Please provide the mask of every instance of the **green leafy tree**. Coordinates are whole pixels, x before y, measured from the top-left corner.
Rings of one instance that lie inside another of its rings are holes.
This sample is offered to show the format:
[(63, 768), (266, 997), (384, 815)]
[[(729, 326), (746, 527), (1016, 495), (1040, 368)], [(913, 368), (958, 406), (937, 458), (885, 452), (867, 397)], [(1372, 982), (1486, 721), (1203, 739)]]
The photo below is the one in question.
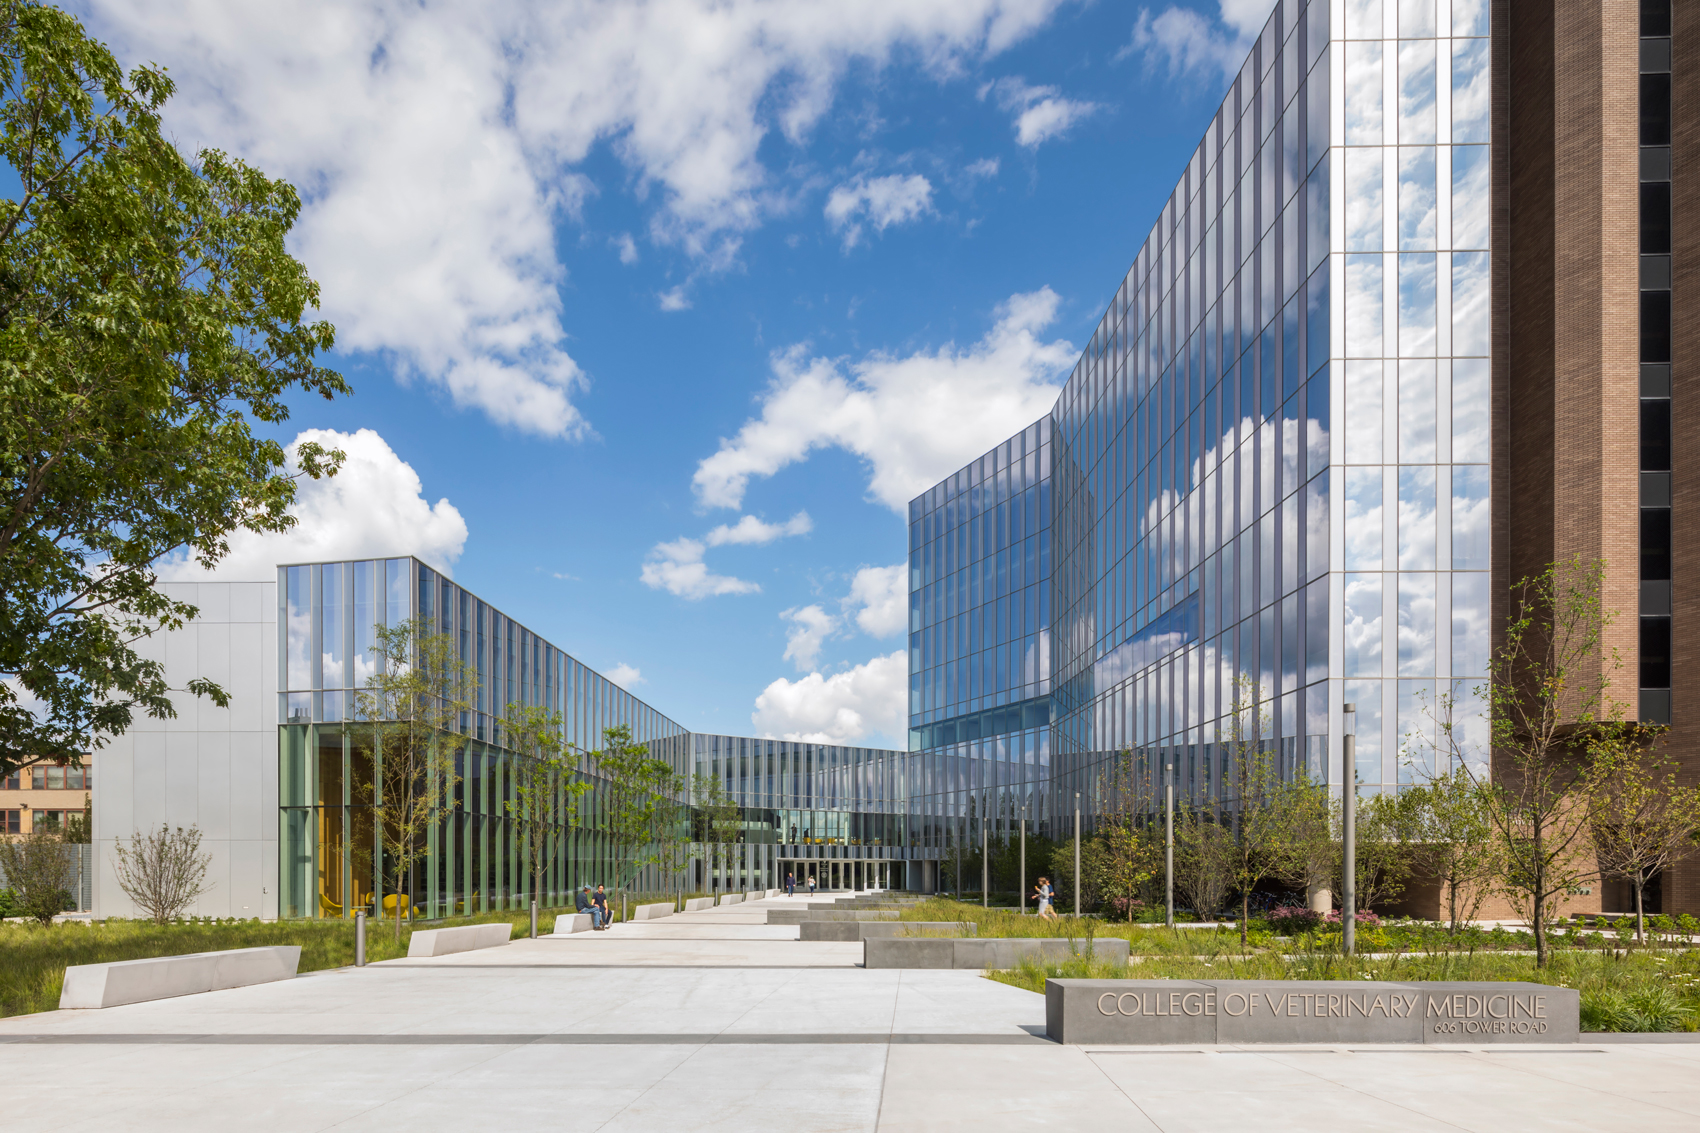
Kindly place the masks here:
[(1283, 784), (1271, 745), (1262, 738), (1271, 733), (1267, 712), (1260, 705), (1256, 682), (1243, 675), (1236, 680), (1227, 743), (1228, 764), (1223, 780), (1223, 805), (1231, 821), (1232, 840), (1228, 855), (1230, 875), (1241, 899), (1240, 932), (1242, 950), (1246, 947), (1251, 893), (1264, 882), (1290, 872), (1295, 812), (1304, 801), (1309, 787)]
[(81, 811), (72, 811), (67, 813), (64, 825), (63, 837), (67, 844), (90, 844), (92, 839), (92, 803), (89, 795), (85, 794), (84, 805)]
[(542, 901), (544, 868), (559, 847), (567, 829), (576, 824), (579, 801), (590, 785), (575, 778), (578, 760), (576, 748), (567, 739), (563, 715), (539, 706), (509, 703), (503, 719), (503, 746), (515, 753), (511, 768), (512, 797), (503, 804), (521, 837), (526, 857), (534, 899)]
[(1341, 845), (1338, 835), (1337, 808), (1331, 804), (1326, 788), (1302, 776), (1280, 793), (1290, 798), (1291, 811), (1285, 816), (1289, 829), (1287, 850), (1282, 875), (1291, 883), (1303, 889), (1308, 903), (1325, 895), (1332, 897), (1331, 890), (1340, 875)]
[(1695, 853), (1700, 832), (1700, 787), (1679, 785), (1679, 764), (1647, 746), (1651, 738), (1625, 732), (1613, 734), (1611, 743), (1597, 743), (1592, 751), (1596, 764), (1592, 790), (1588, 801), (1595, 853), (1602, 875), (1626, 881), (1634, 894), (1637, 940), (1645, 942), (1645, 890), (1654, 877)]
[[(1233, 879), (1233, 862), (1236, 848), (1232, 832), (1210, 808), (1188, 805), (1177, 805), (1174, 818), (1175, 858), (1174, 874), (1177, 893), (1198, 918), (1212, 921), (1221, 911)], [(1160, 859), (1163, 846), (1156, 844), (1156, 853)], [(1159, 859), (1157, 870), (1163, 868)]]
[(32, 917), (43, 925), (51, 924), (54, 916), (64, 911), (71, 903), (70, 887), (72, 880), (71, 852), (56, 831), (38, 831), (15, 838), (0, 838), (0, 871), (4, 876), (18, 914)]
[[(1070, 910), (1078, 915), (1099, 908), (1105, 900), (1104, 882), (1114, 875), (1109, 863), (1109, 854), (1102, 840), (1095, 837), (1082, 837), (1080, 856), (1080, 908)], [(1055, 904), (1062, 906), (1072, 905), (1074, 894), (1074, 838), (1056, 843), (1051, 855), (1049, 873), (1055, 892)]]
[(711, 876), (711, 888), (717, 888), (721, 870), (729, 864), (731, 846), (741, 843), (743, 831), (742, 809), (726, 791), (719, 776), (705, 773), (697, 773), (694, 782), (696, 840), (703, 845)]
[(374, 671), (357, 695), (357, 717), (367, 722), (356, 734), (356, 743), (365, 747), (373, 768), (372, 780), (357, 785), (356, 791), (373, 806), (394, 895), (395, 935), (399, 944), (402, 914), (414, 904), (414, 867), (427, 853), (429, 835), (453, 805), (454, 786), (460, 781), (456, 761), (467, 745), (459, 730), (462, 716), (475, 707), (478, 681), (475, 669), (461, 659), (452, 635), (433, 631), (429, 619), (418, 617), (390, 625), (375, 626)]
[(1161, 833), (1151, 822), (1155, 798), (1131, 751), (1122, 751), (1099, 778), (1098, 789), (1100, 804), (1097, 837), (1102, 849), (1102, 874), (1095, 887), (1106, 901), (1118, 906), (1131, 924), (1139, 897), (1163, 870)]
[[(1360, 799), (1356, 821), (1357, 844), (1356, 848), (1355, 895), (1357, 911), (1373, 911), (1398, 898), (1406, 889), (1414, 870), (1420, 829), (1413, 816), (1413, 809), (1401, 792), (1394, 794), (1379, 794)], [(1337, 886), (1342, 863), (1341, 855), (1337, 855), (1333, 864)], [(1338, 809), (1336, 805), (1336, 823), (1338, 827)]]
[(616, 882), (624, 894), (645, 868), (663, 866), (671, 860), (674, 823), (682, 780), (666, 760), (653, 756), (646, 745), (634, 742), (628, 725), (605, 727), (603, 748), (589, 756), (595, 773), (603, 782), (603, 814), (615, 861)]
[(1620, 661), (1605, 645), (1605, 632), (1614, 618), (1603, 602), (1604, 564), (1573, 559), (1520, 582), (1513, 592), (1514, 608), (1490, 662), (1490, 678), (1484, 693), (1489, 705), (1494, 768), (1483, 798), (1503, 868), (1497, 887), (1532, 924), (1537, 967), (1545, 967), (1551, 954), (1547, 926), (1565, 895), (1597, 874), (1591, 858), (1589, 807), (1598, 752), (1621, 750), (1627, 729), (1622, 708), (1610, 695), (1612, 677)]
[[(342, 378), (314, 360), (334, 342), (330, 325), (303, 319), (319, 304), (318, 288), (284, 245), (301, 206), (293, 188), (215, 150), (187, 159), (160, 134), (160, 113), (174, 86), (162, 69), (147, 65), (128, 72), (69, 15), (31, 0), (0, 0), (0, 152), (16, 197), (0, 201), (0, 479), (0, 760), (0, 775), (39, 760), (70, 764), (128, 728), (137, 713), (161, 720), (175, 716), (162, 664), (137, 653), (138, 639), (186, 624), (198, 611), (156, 588), (156, 564), (174, 554), (216, 564), (237, 531), (276, 532), (291, 528), (296, 476), (334, 473), (342, 455), (308, 442), (297, 447), (297, 473), (289, 472), (280, 443), (254, 435), (256, 424), (269, 433), (288, 417), (288, 401), (302, 391), (328, 397), (349, 391)], [(227, 705), (227, 694), (210, 680), (194, 679), (186, 690)]]
[(1456, 934), (1463, 923), (1474, 920), (1488, 893), (1491, 881), (1502, 873), (1484, 786), (1459, 762), (1451, 771), (1400, 791), (1394, 804), (1402, 809), (1413, 872), (1433, 880), (1439, 886), (1450, 933)]

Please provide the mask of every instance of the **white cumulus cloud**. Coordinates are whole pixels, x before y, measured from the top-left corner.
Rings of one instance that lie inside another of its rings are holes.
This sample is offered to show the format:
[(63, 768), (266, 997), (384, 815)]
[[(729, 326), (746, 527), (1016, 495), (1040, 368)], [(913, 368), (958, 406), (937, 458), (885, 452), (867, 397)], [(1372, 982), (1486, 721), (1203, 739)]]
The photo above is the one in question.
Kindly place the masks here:
[(907, 563), (899, 563), (890, 566), (860, 568), (854, 577), (845, 603), (846, 609), (853, 610), (857, 626), (873, 637), (887, 637), (903, 631), (908, 621)]
[(774, 378), (762, 399), (760, 414), (698, 465), (692, 484), (702, 504), (717, 507), (739, 507), (752, 476), (770, 476), (819, 447), (839, 447), (863, 457), (870, 469), (869, 495), (903, 515), (911, 498), (1049, 410), (1078, 351), (1065, 340), (1042, 341), (1039, 334), (1055, 319), (1059, 298), (1048, 288), (1014, 296), (999, 308), (997, 322), (982, 339), (963, 349), (952, 344), (902, 357), (877, 351), (856, 362), (809, 356), (801, 345), (773, 356)]
[(432, 504), (425, 498), (420, 477), (376, 432), (364, 428), (350, 434), (314, 428), (302, 432), (285, 449), (288, 466), (296, 470), (296, 453), (304, 441), (344, 451), (346, 459), (337, 476), (316, 480), (300, 477), (291, 513), (298, 521), (287, 533), (238, 532), (230, 538), (230, 553), (209, 573), (192, 560), (178, 559), (160, 565), (159, 576), (167, 580), (223, 579), (235, 581), (272, 580), (277, 564), (414, 555), (448, 573), (462, 551), (469, 533), (464, 518), (445, 497)]
[(718, 526), (710, 531), (704, 539), (709, 546), (733, 544), (766, 544), (782, 537), (806, 534), (812, 530), (812, 520), (805, 511), (800, 511), (782, 524), (769, 524), (752, 515), (743, 515), (736, 524)]
[(675, 312), (690, 309), (692, 305), (683, 285), (679, 285), (658, 294), (658, 300), (659, 308), (665, 312)]
[(622, 688), (630, 691), (635, 685), (645, 682), (638, 667), (621, 662), (615, 665), (603, 673), (608, 680)]
[(902, 649), (828, 677), (816, 671), (794, 681), (783, 678), (773, 681), (757, 698), (751, 720), (757, 735), (803, 742), (854, 744), (873, 738), (905, 748), (902, 738), (906, 733), (907, 658)]
[(1098, 103), (1064, 98), (1056, 86), (1031, 86), (1017, 77), (1001, 79), (981, 88), (980, 96), (993, 93), (999, 106), (1014, 115), (1013, 122), (1018, 144), (1031, 149), (1050, 139), (1062, 136), (1075, 124), (1103, 108)]
[(640, 578), (646, 585), (692, 600), (713, 596), (759, 592), (760, 586), (756, 583), (730, 576), (713, 574), (703, 561), (705, 543), (686, 537), (672, 541), (656, 544), (641, 569)]
[(168, 130), (188, 149), (214, 145), (299, 186), (305, 207), (291, 244), (323, 286), (322, 312), (339, 328), (339, 346), (384, 358), (401, 380), (423, 382), (513, 428), (548, 436), (576, 436), (588, 427), (570, 398), (585, 379), (568, 350), (559, 227), (576, 221), (582, 201), (601, 190), (582, 170), (593, 150), (604, 146), (623, 167), (607, 187), (631, 193), (647, 211), (651, 238), (720, 269), (734, 262), (740, 237), (787, 203), (760, 158), (761, 145), (775, 131), (798, 146), (831, 107), (843, 76), (856, 67), (911, 61), (945, 79), (1012, 46), (1045, 23), (1062, 0), (904, 0), (900, 3), (819, 4), (812, 0), (532, 0), (398, 4), (377, 0), (285, 0), (263, 4), (205, 0), (90, 0), (92, 30), (128, 65), (151, 59), (169, 67), (180, 91), (168, 108)]
[(838, 620), (816, 603), (804, 607), (785, 610), (779, 615), (792, 623), (787, 632), (787, 647), (783, 655), (785, 659), (792, 661), (799, 671), (811, 669), (818, 663), (820, 651), (824, 642), (838, 628)]
[(1221, 0), (1216, 21), (1193, 9), (1171, 6), (1156, 13), (1142, 7), (1135, 21), (1130, 42), (1115, 56), (1118, 60), (1138, 53), (1151, 66), (1165, 66), (1171, 76), (1194, 74), (1210, 80), (1231, 78), (1238, 70), (1271, 12), (1270, 0)]
[(701, 540), (687, 537), (655, 545), (641, 569), (640, 578), (647, 585), (693, 600), (718, 595), (760, 592), (759, 584), (731, 576), (713, 574), (703, 560), (707, 547), (729, 545), (761, 545), (786, 536), (806, 534), (812, 529), (812, 521), (806, 512), (800, 511), (783, 523), (769, 524), (752, 515), (743, 515), (737, 523), (714, 527)]
[(833, 228), (842, 232), (844, 247), (848, 250), (859, 241), (864, 220), (880, 233), (890, 226), (916, 219), (931, 210), (932, 186), (926, 177), (918, 174), (894, 175), (869, 179), (858, 177), (833, 189), (823, 212)]

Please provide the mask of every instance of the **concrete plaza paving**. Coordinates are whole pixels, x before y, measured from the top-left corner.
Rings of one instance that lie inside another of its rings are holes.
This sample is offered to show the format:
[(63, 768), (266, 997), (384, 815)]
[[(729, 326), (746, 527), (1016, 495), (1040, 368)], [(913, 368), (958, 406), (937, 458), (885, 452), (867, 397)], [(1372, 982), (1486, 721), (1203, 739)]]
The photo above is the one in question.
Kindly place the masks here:
[(1127, 1131), (1260, 1130), (1627, 1130), (1700, 1128), (1700, 1043), (1643, 1041), (1534, 1049), (1293, 1047), (1209, 1048), (1060, 1047), (1043, 1038), (1043, 998), (963, 971), (862, 971), (859, 945), (798, 942), (795, 927), (758, 924), (779, 899), (568, 937), (517, 941), (497, 949), (303, 975), (291, 981), (95, 1011), (57, 1012), (0, 1020), (0, 1053), (10, 1085), (0, 1112), (6, 1130), (480, 1130), (525, 1126), (554, 1131), (784, 1131), (1096, 1129)]

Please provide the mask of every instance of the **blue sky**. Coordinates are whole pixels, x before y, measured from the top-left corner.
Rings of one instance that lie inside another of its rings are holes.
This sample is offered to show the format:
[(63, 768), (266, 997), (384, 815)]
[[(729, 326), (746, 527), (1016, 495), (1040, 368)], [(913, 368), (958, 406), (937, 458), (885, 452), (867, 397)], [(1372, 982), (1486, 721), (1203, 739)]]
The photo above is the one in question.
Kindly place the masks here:
[(168, 13), (140, 0), (105, 0), (78, 11), (125, 62), (163, 62), (181, 85), (167, 120), (180, 146), (225, 148), (298, 185), (307, 203), (293, 246), (320, 284), (355, 396), (332, 404), (302, 400), (281, 441), (307, 430), (335, 430), (354, 459), (337, 484), (304, 491), (295, 535), (239, 543), (222, 574), (248, 578), (275, 561), (412, 552), (449, 569), (458, 580), (692, 729), (902, 745), (902, 501), (1043, 412), (1137, 249), (1268, 9), (1260, 2), (1157, 9), (1035, 0), (912, 0), (891, 4), (626, 2), (504, 6), (182, 3)]

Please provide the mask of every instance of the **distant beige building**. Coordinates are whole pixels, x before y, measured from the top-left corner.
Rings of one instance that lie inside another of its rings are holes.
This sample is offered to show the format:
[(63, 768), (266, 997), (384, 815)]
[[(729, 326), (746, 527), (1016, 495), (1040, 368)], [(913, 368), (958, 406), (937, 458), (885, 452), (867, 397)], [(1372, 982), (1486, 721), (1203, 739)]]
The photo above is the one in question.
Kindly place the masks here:
[(69, 766), (39, 765), (24, 768), (0, 780), (0, 834), (27, 834), (40, 829), (48, 822), (62, 829), (67, 816), (83, 813), (92, 796), (93, 782), (92, 762), (86, 756), (82, 764)]

